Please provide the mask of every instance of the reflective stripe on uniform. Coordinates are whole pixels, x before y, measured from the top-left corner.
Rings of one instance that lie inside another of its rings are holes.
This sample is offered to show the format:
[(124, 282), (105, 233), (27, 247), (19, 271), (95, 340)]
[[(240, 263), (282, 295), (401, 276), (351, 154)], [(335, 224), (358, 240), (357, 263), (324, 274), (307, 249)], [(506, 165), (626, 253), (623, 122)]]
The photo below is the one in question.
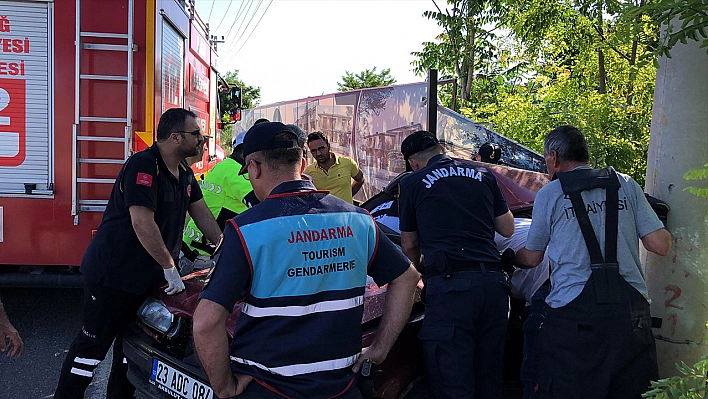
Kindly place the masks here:
[(242, 309), (242, 313), (246, 314), (253, 317), (288, 316), (297, 317), (317, 313), (345, 310), (357, 307), (363, 305), (363, 295), (352, 298), (340, 300), (326, 301), (304, 306), (267, 307), (257, 307), (248, 303), (244, 303)]
[(72, 367), (70, 371), (73, 374), (85, 377), (93, 377), (93, 372), (88, 371), (81, 369)]
[(200, 184), (202, 189), (206, 191), (213, 192), (217, 193), (215, 194), (219, 194), (223, 191), (221, 185), (215, 184), (212, 182), (208, 182), (210, 181), (203, 180)]
[(96, 366), (99, 362), (100, 364), (100, 360), (94, 359), (90, 359), (78, 357), (77, 356), (74, 360), (74, 362), (81, 364), (92, 366)]
[(239, 363), (257, 367), (263, 370), (279, 375), (289, 377), (305, 374), (323, 371), (328, 371), (341, 369), (350, 366), (354, 364), (360, 355), (358, 354), (349, 357), (338, 359), (328, 360), (312, 363), (283, 366), (270, 368), (259, 363), (246, 359), (239, 358), (234, 356), (229, 357), (231, 360)]

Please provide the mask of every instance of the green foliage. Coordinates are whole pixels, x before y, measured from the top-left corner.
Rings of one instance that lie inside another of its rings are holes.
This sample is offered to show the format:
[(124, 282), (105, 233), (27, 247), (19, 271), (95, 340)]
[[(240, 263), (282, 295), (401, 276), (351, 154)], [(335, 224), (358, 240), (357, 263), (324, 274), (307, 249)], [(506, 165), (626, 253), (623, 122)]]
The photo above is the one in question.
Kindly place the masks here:
[(232, 124), (229, 124), (229, 115), (225, 115), (221, 117), (222, 125), (222, 129), (220, 134), (221, 146), (225, 153), (228, 157), (232, 152), (232, 148), (231, 144), (233, 140)]
[(373, 67), (372, 69), (367, 69), (357, 74), (351, 73), (349, 71), (345, 71), (345, 75), (342, 76), (342, 81), (337, 83), (338, 87), (338, 91), (347, 91), (373, 87), (388, 86), (396, 83), (396, 79), (390, 75), (390, 68), (383, 69), (381, 72), (377, 73), (377, 67)]
[(651, 382), (651, 390), (642, 395), (643, 398), (656, 399), (701, 399), (708, 396), (708, 387), (706, 384), (706, 374), (708, 371), (708, 355), (704, 355), (699, 362), (692, 367), (687, 365), (683, 362), (676, 365), (679, 375)]
[(476, 109), (466, 108), (460, 109), (463, 114), (471, 119), (490, 121), (496, 131), (537, 151), (542, 152), (544, 135), (557, 126), (564, 124), (574, 125), (584, 132), (588, 141), (591, 157), (591, 165), (595, 167), (610, 165), (636, 179), (640, 184), (644, 181), (649, 137), (650, 107), (641, 105), (626, 106), (623, 98), (613, 98), (611, 94), (601, 94), (580, 89), (581, 83), (563, 72), (555, 79), (540, 77), (533, 80), (525, 88), (515, 92), (500, 94), (498, 104), (491, 104)]
[[(698, 169), (690, 170), (683, 175), (684, 179), (689, 181), (700, 180), (704, 180), (708, 179), (708, 163), (704, 164), (702, 169)], [(692, 194), (702, 198), (708, 198), (708, 188), (702, 188), (691, 186), (689, 186), (685, 188), (684, 187), (684, 191), (688, 191)]]
[[(708, 355), (703, 355), (699, 361), (691, 367), (684, 362), (675, 365), (679, 373), (678, 375), (656, 381), (651, 381), (651, 389), (642, 395), (643, 398), (652, 399), (703, 399), (708, 397), (708, 387), (706, 378), (708, 371)], [(702, 341), (708, 344), (708, 336)], [(703, 176), (708, 176), (708, 173), (703, 173)], [(704, 166), (708, 167), (708, 163)], [(699, 171), (698, 175), (702, 174)]]
[[(628, 15), (648, 14), (658, 24), (667, 26), (667, 30), (659, 42), (653, 54), (671, 58), (670, 49), (679, 42), (685, 44), (690, 40), (701, 42), (701, 48), (705, 48), (708, 53), (708, 1), (704, 0), (660, 0), (637, 7), (632, 7), (627, 10)], [(675, 25), (676, 21), (680, 24)]]
[[(253, 108), (259, 105), (260, 101), (260, 87), (246, 85), (238, 76), (239, 72), (237, 69), (233, 71), (227, 72), (220, 76), (230, 85), (235, 85), (241, 87), (242, 91), (242, 109), (248, 109)], [(230, 100), (230, 93), (226, 92), (220, 92), (219, 95), (221, 104), (227, 104)]]
[[(427, 12), (425, 16), (435, 19), (445, 30), (434, 42), (423, 43), (423, 51), (413, 54), (418, 58), (413, 64), (416, 72), (421, 73), (428, 68), (437, 68), (442, 78), (457, 77), (462, 82), (467, 80), (463, 65), (473, 65), (474, 79), (469, 82), (469, 98), (461, 88), (461, 113), (474, 121), (491, 123), (493, 130), (540, 152), (545, 134), (560, 124), (573, 124), (584, 132), (589, 142), (592, 167), (611, 165), (644, 184), (654, 86), (656, 72), (652, 64), (640, 62), (642, 57), (652, 52), (656, 42), (657, 24), (644, 15), (625, 15), (624, 11), (640, 0), (545, 0), (486, 2), (473, 2), (487, 6), (486, 10), (474, 9), (472, 23), (467, 16), (471, 2), (448, 0), (448, 10)], [(440, 87), (439, 95), (443, 104), (450, 104), (451, 86)], [(470, 30), (478, 40), (473, 47), (460, 43), (461, 39), (470, 37)], [(492, 26), (505, 28), (508, 33), (505, 37)]]
[(435, 21), (444, 31), (432, 42), (424, 42), (422, 51), (412, 53), (417, 59), (412, 62), (415, 72), (421, 76), (425, 75), (428, 69), (438, 69), (440, 78), (456, 77), (461, 99), (465, 101), (480, 102), (476, 95), (482, 89), (475, 84), (480, 80), (490, 82), (495, 79), (484, 74), (498, 56), (497, 39), (497, 30), (501, 25), (505, 7), (502, 0), (448, 0), (446, 10), (442, 10), (433, 2), (438, 11), (426, 11), (423, 15), (427, 18)]

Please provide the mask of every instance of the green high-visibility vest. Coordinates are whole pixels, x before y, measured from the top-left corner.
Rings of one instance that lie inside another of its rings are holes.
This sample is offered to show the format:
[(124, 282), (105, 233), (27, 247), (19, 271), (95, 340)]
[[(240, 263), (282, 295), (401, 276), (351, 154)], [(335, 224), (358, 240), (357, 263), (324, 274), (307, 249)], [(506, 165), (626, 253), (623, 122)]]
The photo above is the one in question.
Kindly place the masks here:
[[(239, 215), (248, 208), (242, 202), (245, 195), (252, 191), (251, 183), (242, 175), (238, 175), (242, 165), (231, 158), (226, 158), (221, 162), (214, 166), (211, 171), (207, 174), (205, 179), (200, 182), (201, 188), (205, 202), (216, 220), (223, 207)], [(194, 220), (190, 220), (183, 233), (183, 241), (192, 249), (196, 249), (201, 255), (208, 255), (203, 251), (195, 248), (191, 245), (192, 241), (202, 242), (204, 238), (202, 233), (197, 227)]]

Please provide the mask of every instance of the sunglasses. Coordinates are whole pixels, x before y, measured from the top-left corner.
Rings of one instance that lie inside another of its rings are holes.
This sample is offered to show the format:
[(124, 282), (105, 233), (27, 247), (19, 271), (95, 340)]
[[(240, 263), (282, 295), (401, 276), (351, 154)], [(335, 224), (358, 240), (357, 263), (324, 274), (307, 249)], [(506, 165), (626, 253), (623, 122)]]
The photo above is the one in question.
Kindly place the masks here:
[(318, 152), (326, 152), (324, 151), (328, 148), (325, 146), (320, 146), (320, 147), (312, 149), (310, 151), (313, 155)]
[(194, 131), (176, 131), (172, 133), (189, 134), (193, 135), (198, 138), (203, 136), (201, 131), (202, 130), (198, 129)]
[(250, 180), (249, 177), (248, 172), (248, 168), (252, 163), (257, 165), (261, 165), (262, 163), (253, 159), (251, 159), (243, 166), (240, 173), (245, 179), (246, 180)]

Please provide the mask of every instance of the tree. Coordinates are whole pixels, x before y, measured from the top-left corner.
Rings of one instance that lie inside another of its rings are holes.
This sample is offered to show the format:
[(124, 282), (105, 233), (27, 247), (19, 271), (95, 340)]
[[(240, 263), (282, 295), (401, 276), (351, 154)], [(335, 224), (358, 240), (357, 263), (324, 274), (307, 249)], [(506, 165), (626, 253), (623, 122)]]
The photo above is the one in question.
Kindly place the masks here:
[[(656, 42), (657, 25), (645, 15), (628, 15), (624, 10), (643, 4), (644, 0), (538, 0), (527, 4), (527, 9), (512, 8), (508, 15), (518, 20), (509, 24), (514, 33), (536, 56), (532, 75), (534, 84), (525, 86), (535, 89), (527, 100), (532, 106), (527, 109), (540, 126), (545, 124), (541, 136), (558, 124), (569, 123), (581, 128), (587, 137), (592, 155), (591, 163), (596, 167), (611, 165), (635, 178), (640, 184), (644, 182), (651, 118), (651, 112), (656, 71), (653, 66), (638, 60), (651, 53)], [(535, 16), (548, 12), (557, 22), (534, 26)], [(509, 126), (500, 113), (494, 117), (499, 123)], [(518, 116), (502, 111), (517, 121)], [(517, 126), (516, 131), (524, 136), (529, 133), (519, 131)], [(545, 7), (532, 7), (541, 3)], [(540, 142), (540, 137), (532, 142)]]
[(460, 98), (464, 101), (474, 101), (475, 88), (474, 84), (475, 80), (489, 80), (485, 72), (489, 63), (495, 58), (497, 48), (495, 42), (496, 36), (495, 32), (501, 23), (504, 7), (502, 0), (448, 0), (448, 8), (443, 12), (433, 0), (437, 11), (427, 11), (423, 14), (426, 18), (435, 20), (444, 30), (437, 38), (436, 42), (423, 42), (423, 51), (411, 53), (417, 58), (412, 64), (416, 73), (422, 76), (426, 74), (428, 69), (438, 69), (441, 78), (457, 77), (461, 94)]
[[(428, 68), (438, 68), (442, 77), (455, 77), (460, 80), (462, 105), (459, 112), (475, 121), (491, 123), (497, 132), (541, 152), (544, 135), (560, 124), (573, 124), (586, 134), (592, 155), (591, 164), (596, 167), (612, 165), (641, 183), (644, 181), (654, 83), (656, 72), (651, 64), (638, 60), (652, 52), (657, 40), (658, 27), (646, 14), (628, 15), (626, 9), (643, 4), (645, 0), (532, 0), (521, 2), (513, 0), (492, 1), (448, 0), (448, 9), (423, 14), (436, 20), (446, 30), (433, 42), (426, 42), (413, 64), (417, 73), (422, 73)], [(449, 86), (440, 89), (441, 100), (445, 103)]]
[[(242, 109), (249, 109), (258, 106), (260, 102), (260, 87), (246, 85), (238, 76), (239, 71), (235, 70), (226, 73), (220, 77), (231, 86), (237, 86), (241, 88), (242, 104)], [(231, 153), (232, 131), (232, 125), (228, 123), (230, 120), (228, 113), (228, 107), (225, 105), (231, 103), (231, 93), (227, 90), (219, 92), (219, 99), (221, 106), (221, 113), (220, 118), (223, 123), (221, 134), (221, 145), (228, 155)]]
[(347, 91), (373, 87), (388, 86), (396, 83), (396, 79), (390, 75), (390, 68), (383, 69), (380, 73), (377, 73), (377, 67), (373, 67), (372, 69), (367, 69), (357, 74), (350, 73), (349, 71), (345, 71), (345, 75), (342, 76), (342, 82), (337, 82), (338, 90), (342, 92)]
[[(654, 54), (656, 56), (664, 56), (671, 58), (670, 49), (679, 42), (686, 44), (688, 40), (701, 42), (701, 48), (705, 48), (708, 53), (708, 34), (706, 28), (708, 28), (708, 2), (704, 0), (662, 0), (641, 5), (628, 9), (628, 15), (635, 15), (648, 14), (660, 25), (667, 25), (666, 33), (659, 42)], [(674, 26), (674, 18), (680, 22), (680, 26)]]
[(564, 35), (565, 41), (555, 42), (566, 48), (556, 54), (557, 59), (570, 67), (583, 52), (583, 48), (591, 47), (595, 53), (593, 57), (595, 64), (593, 75), (597, 91), (602, 94), (607, 93), (611, 84), (608, 69), (613, 68), (608, 53), (612, 53), (617, 57), (613, 62), (628, 63), (628, 80), (622, 78), (627, 106), (632, 104), (636, 66), (642, 58), (650, 55), (656, 43), (658, 24), (643, 13), (629, 13), (628, 11), (644, 5), (648, 0), (575, 0), (571, 2), (563, 0), (537, 0), (532, 2), (517, 3), (509, 1), (510, 9), (507, 14), (508, 18), (507, 25), (521, 41), (533, 51), (543, 53), (548, 45), (549, 36)]
[[(221, 75), (221, 78), (231, 86), (237, 86), (241, 88), (242, 96), (242, 109), (248, 109), (253, 108), (259, 105), (260, 101), (260, 87), (246, 85), (238, 76), (239, 72), (238, 70), (234, 70)], [(232, 100), (229, 92), (225, 91), (219, 93), (221, 104), (227, 104)], [(226, 110), (222, 109), (222, 114)]]

